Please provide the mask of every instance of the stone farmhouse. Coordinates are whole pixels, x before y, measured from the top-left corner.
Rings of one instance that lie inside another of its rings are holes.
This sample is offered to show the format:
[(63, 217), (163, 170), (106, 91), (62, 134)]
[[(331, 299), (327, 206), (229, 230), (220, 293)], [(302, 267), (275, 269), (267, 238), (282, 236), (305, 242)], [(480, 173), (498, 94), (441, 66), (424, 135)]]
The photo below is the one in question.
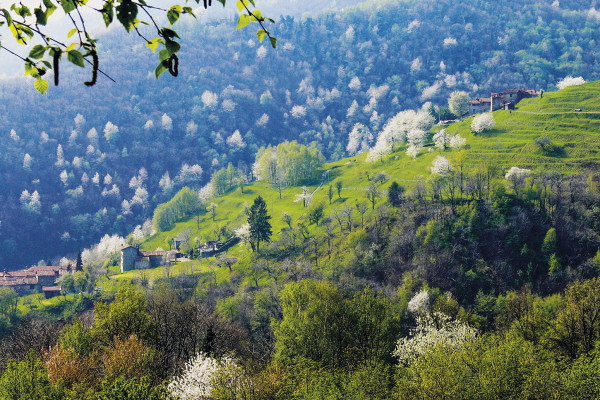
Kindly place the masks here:
[(57, 281), (63, 274), (75, 272), (75, 266), (71, 264), (60, 266), (34, 266), (24, 270), (14, 271), (4, 271), (0, 273), (0, 287), (7, 287), (14, 290), (20, 295), (30, 294), (36, 292), (42, 292), (47, 299), (61, 294), (61, 287), (57, 285)]
[(500, 93), (491, 93), (491, 97), (477, 98), (469, 102), (469, 109), (468, 114), (470, 115), (480, 113), (490, 112), (502, 109), (507, 110), (512, 110), (518, 102), (525, 98), (535, 97), (541, 94), (535, 90), (529, 89), (507, 89)]
[(137, 269), (146, 269), (153, 268), (173, 262), (181, 255), (177, 250), (172, 250), (166, 251), (162, 250), (158, 251), (141, 251), (136, 247), (128, 245), (121, 248), (121, 259), (120, 268), (121, 272)]

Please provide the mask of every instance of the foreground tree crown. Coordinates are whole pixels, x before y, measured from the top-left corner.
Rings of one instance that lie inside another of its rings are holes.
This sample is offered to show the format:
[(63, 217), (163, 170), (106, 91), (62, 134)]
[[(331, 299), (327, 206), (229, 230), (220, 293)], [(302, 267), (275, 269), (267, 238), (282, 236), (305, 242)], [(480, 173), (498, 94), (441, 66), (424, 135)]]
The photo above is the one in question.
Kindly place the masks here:
[[(30, 47), (29, 56), (23, 57), (0, 41), (0, 52), (3, 50), (22, 60), (25, 68), (25, 75), (34, 78), (34, 87), (43, 95), (50, 85), (44, 77), (49, 71), (53, 71), (55, 85), (59, 84), (59, 67), (64, 55), (74, 65), (84, 68), (86, 63), (92, 68), (90, 80), (83, 83), (88, 86), (95, 85), (99, 73), (112, 80), (109, 76), (100, 69), (100, 61), (97, 50), (98, 39), (92, 35), (86, 25), (87, 14), (82, 11), (91, 10), (101, 14), (107, 29), (116, 20), (129, 32), (133, 31), (145, 42), (147, 47), (154, 53), (158, 50), (158, 64), (155, 70), (156, 79), (167, 70), (173, 77), (178, 75), (178, 59), (177, 54), (181, 48), (180, 37), (173, 27), (183, 13), (195, 17), (192, 7), (176, 4), (167, 9), (154, 5), (152, 1), (138, 0), (41, 0), (40, 5), (32, 9), (21, 2), (12, 4), (9, 8), (0, 8), (0, 26), (8, 26), (16, 44)], [(274, 20), (264, 16), (256, 7), (254, 0), (238, 0), (236, 5), (240, 14), (238, 18), (237, 29), (243, 28), (254, 22), (258, 24), (257, 37), (261, 43), (267, 36), (273, 48), (277, 46), (277, 40), (267, 29), (265, 24)], [(47, 28), (56, 18), (55, 10), (61, 9), (70, 21), (72, 29), (66, 34), (69, 39), (73, 38), (73, 42), (66, 43), (48, 34)], [(155, 37), (148, 36), (140, 30), (141, 25), (151, 26), (156, 30)], [(212, 5), (212, 0), (202, 0), (205, 10)], [(170, 25), (161, 27), (160, 22), (164, 15), (167, 19)], [(227, 0), (216, 0), (224, 6)], [(36, 41), (44, 43), (32, 45)]]

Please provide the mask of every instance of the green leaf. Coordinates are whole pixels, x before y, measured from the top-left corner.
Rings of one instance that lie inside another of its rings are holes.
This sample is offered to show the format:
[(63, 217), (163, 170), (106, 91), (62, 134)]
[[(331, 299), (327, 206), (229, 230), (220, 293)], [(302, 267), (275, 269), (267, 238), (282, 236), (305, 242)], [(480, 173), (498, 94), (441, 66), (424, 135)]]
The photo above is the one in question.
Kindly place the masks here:
[(257, 22), (255, 21), (260, 21), (264, 20), (263, 15), (262, 17), (262, 12), (259, 10), (254, 10), (252, 13), (251, 20)]
[(155, 70), (155, 75), (157, 80), (160, 76), (161, 75), (168, 70), (168, 65), (166, 61), (161, 61), (158, 65)]
[(171, 39), (175, 37), (180, 38), (178, 34), (173, 30), (165, 27), (161, 29), (161, 35), (166, 39)]
[(2, 9), (2, 11), (6, 20), (9, 25), (12, 25), (12, 18), (9, 11), (5, 9)]
[(167, 17), (171, 25), (172, 26), (180, 17), (182, 9), (180, 5), (175, 5), (171, 7), (167, 13)]
[(271, 44), (273, 48), (276, 48), (277, 46), (277, 38), (272, 36), (271, 35), (270, 40)]
[(66, 47), (65, 51), (68, 52), (72, 50), (76, 47), (77, 43), (72, 43), (67, 47)]
[(47, 18), (52, 15), (57, 8), (54, 3), (50, 0), (43, 0), (43, 4), (45, 5), (46, 9), (46, 18)]
[(62, 0), (60, 3), (65, 13), (66, 14), (67, 14), (76, 9), (76, 5), (74, 1), (75, 0)]
[(46, 47), (42, 45), (35, 45), (31, 50), (29, 54), (29, 57), (36, 59), (40, 59), (43, 57), (46, 50)]
[(183, 7), (183, 11), (181, 12), (188, 14), (189, 14), (193, 17), (196, 18), (196, 17), (193, 12), (193, 9), (190, 7)]
[(159, 53), (159, 59), (161, 62), (169, 59), (171, 55), (167, 49), (161, 49)]
[(34, 11), (35, 16), (36, 14), (36, 23), (40, 25), (46, 25), (47, 21), (47, 14), (43, 10), (39, 8), (35, 8)]
[(122, 0), (120, 4), (116, 8), (117, 14), (117, 18), (124, 28), (129, 32), (134, 24), (137, 16), (138, 10), (137, 5), (130, 0)]
[(262, 43), (266, 34), (266, 31), (262, 29), (259, 29), (257, 32), (257, 36), (259, 41)]
[(72, 37), (74, 34), (78, 32), (78, 29), (76, 28), (74, 28), (70, 30), (67, 35), (68, 38)]
[(28, 43), (27, 42), (23, 35), (23, 30), (19, 27), (17, 27), (14, 23), (12, 24), (11, 24), (9, 28), (15, 39), (19, 44), (25, 45)]
[(43, 79), (36, 79), (34, 83), (34, 86), (37, 91), (43, 95), (47, 90), (49, 86), (48, 81), (47, 81)]
[(181, 47), (179, 43), (171, 40), (166, 40), (165, 45), (166, 48), (170, 56), (176, 53), (180, 50)]
[(239, 12), (240, 12), (244, 11), (246, 7), (250, 4), (248, 0), (238, 0), (236, 4), (237, 7)]
[(243, 28), (251, 23), (251, 18), (246, 14), (241, 14), (239, 17), (236, 30), (242, 29)]
[(52, 65), (49, 61), (43, 60), (42, 62), (47, 68), (52, 69)]
[(77, 50), (71, 50), (67, 52), (67, 59), (73, 64), (83, 68), (85, 66), (84, 61), (84, 59), (82, 53)]
[(225, 7), (226, 0), (218, 0), (221, 4), (222, 2), (223, 7)]
[(103, 19), (105, 23), (106, 27), (108, 27), (112, 22), (114, 17), (113, 2), (114, 1), (110, 0), (106, 2), (105, 2), (101, 11)]

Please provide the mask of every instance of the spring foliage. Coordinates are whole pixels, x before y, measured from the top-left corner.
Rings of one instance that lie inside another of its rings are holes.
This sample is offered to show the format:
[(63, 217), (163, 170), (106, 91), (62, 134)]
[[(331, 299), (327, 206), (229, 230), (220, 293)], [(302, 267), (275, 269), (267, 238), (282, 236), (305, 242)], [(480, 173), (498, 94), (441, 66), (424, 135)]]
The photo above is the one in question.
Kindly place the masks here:
[(176, 222), (184, 218), (192, 215), (199, 210), (200, 204), (198, 194), (186, 187), (184, 187), (168, 202), (160, 205), (155, 209), (153, 219), (153, 226), (158, 232), (168, 230)]

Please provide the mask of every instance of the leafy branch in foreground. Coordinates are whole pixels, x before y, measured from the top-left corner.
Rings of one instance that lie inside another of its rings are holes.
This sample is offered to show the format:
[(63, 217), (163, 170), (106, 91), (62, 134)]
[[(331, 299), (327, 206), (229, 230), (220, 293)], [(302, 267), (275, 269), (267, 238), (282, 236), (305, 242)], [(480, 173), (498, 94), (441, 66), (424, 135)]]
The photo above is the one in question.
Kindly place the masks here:
[[(100, 13), (107, 29), (115, 20), (115, 15), (118, 23), (124, 27), (127, 32), (135, 32), (154, 54), (160, 46), (158, 53), (159, 62), (155, 70), (156, 79), (167, 70), (172, 76), (179, 76), (179, 60), (177, 54), (181, 50), (180, 37), (172, 27), (184, 13), (196, 18), (191, 7), (176, 4), (167, 9), (153, 5), (144, 0), (102, 0), (102, 7), (89, 5), (87, 0), (42, 0), (39, 6), (32, 9), (21, 3), (13, 3), (9, 8), (0, 8), (0, 27), (7, 26), (18, 45), (30, 47), (28, 55), (24, 57), (14, 50), (6, 47), (0, 41), (0, 49), (18, 58), (24, 63), (25, 75), (34, 78), (34, 87), (43, 95), (50, 86), (45, 77), (49, 71), (53, 71), (55, 85), (59, 85), (60, 71), (60, 62), (65, 55), (68, 62), (84, 69), (87, 63), (92, 68), (90, 80), (83, 83), (87, 86), (95, 86), (99, 73), (114, 82), (112, 78), (100, 68), (100, 60), (97, 48), (98, 40), (85, 25), (90, 16), (82, 11), (90, 11)], [(266, 27), (266, 22), (275, 23), (273, 19), (263, 16), (261, 11), (256, 9), (255, 0), (238, 0), (236, 5), (240, 13), (236, 29), (243, 28), (254, 22), (260, 25), (256, 35), (261, 43), (267, 36), (273, 48), (276, 48), (277, 40)], [(70, 30), (66, 35), (72, 42), (66, 43), (49, 34), (47, 30), (51, 19), (63, 13), (68, 17)], [(143, 25), (149, 26), (156, 34), (149, 37), (147, 31), (140, 30)], [(205, 10), (212, 5), (212, 0), (202, 0)], [(169, 26), (160, 26), (161, 17), (166, 17)], [(218, 0), (224, 7), (227, 0)], [(35, 40), (42, 43), (30, 46)], [(194, 0), (199, 4), (201, 0)]]

